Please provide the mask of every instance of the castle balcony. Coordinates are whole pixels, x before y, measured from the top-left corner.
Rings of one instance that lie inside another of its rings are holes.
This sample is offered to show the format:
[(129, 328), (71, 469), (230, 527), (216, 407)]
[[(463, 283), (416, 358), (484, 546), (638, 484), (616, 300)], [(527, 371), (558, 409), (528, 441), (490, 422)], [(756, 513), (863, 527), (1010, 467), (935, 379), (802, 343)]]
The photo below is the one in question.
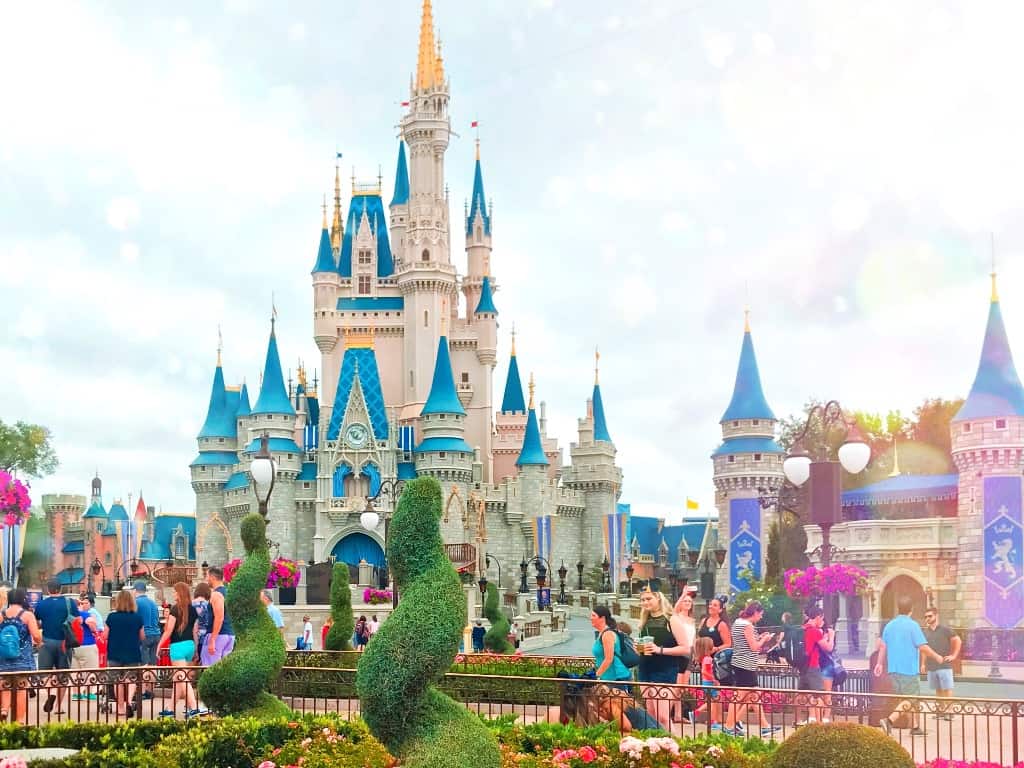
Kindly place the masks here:
[[(840, 556), (843, 561), (864, 565), (871, 562), (890, 560), (953, 558), (957, 555), (958, 545), (957, 518), (934, 517), (928, 518), (893, 520), (862, 520), (845, 522), (832, 526), (830, 538), (831, 544), (845, 552)], [(812, 551), (822, 544), (821, 529), (815, 525), (804, 526), (808, 540), (807, 551)]]
[(84, 529), (84, 524), (81, 520), (76, 522), (70, 522), (65, 524), (64, 527), (65, 532), (69, 534), (73, 532), (82, 532)]

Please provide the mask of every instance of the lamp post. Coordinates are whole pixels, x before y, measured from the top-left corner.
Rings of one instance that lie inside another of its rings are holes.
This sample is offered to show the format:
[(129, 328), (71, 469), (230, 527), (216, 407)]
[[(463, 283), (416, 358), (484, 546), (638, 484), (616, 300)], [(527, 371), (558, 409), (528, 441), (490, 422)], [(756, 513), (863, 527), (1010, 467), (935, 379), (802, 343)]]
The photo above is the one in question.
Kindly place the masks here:
[[(520, 564), (520, 593), (527, 593), (529, 590), (527, 579), (528, 569), (529, 564), (535, 564), (536, 570), (536, 580), (538, 591), (543, 590), (546, 585), (547, 575), (550, 569), (548, 561), (539, 554), (528, 559), (524, 558)], [(553, 610), (549, 597), (547, 602), (549, 609)], [(538, 594), (538, 603), (540, 600), (540, 594)]]
[(602, 570), (602, 583), (601, 588), (603, 593), (607, 594), (612, 592), (612, 586), (610, 580), (610, 563), (606, 555), (601, 564)]
[(705, 600), (706, 612), (709, 607), (710, 600), (715, 597), (716, 570), (724, 564), (727, 553), (725, 549), (717, 546), (713, 549), (708, 547), (701, 551), (689, 550), (687, 554), (689, 558), (691, 568), (700, 580), (700, 597)]
[(258, 509), (265, 522), (269, 522), (268, 513), (268, 505), (275, 483), (276, 467), (269, 450), (269, 435), (265, 432), (260, 438), (260, 447), (253, 459), (250, 466), (250, 473), (253, 481), (254, 491), (258, 504)]
[(564, 563), (563, 560), (557, 572), (559, 576), (559, 587), (558, 602), (563, 605), (567, 603), (565, 588), (566, 577), (568, 572)]
[(632, 562), (630, 561), (627, 565), (625, 569), (625, 574), (627, 578), (627, 596), (632, 597), (633, 593), (632, 582), (635, 571), (634, 567)]
[(99, 558), (95, 558), (90, 565), (90, 570), (93, 577), (101, 574), (101, 594), (108, 594), (106, 591), (106, 587), (105, 570)]
[(524, 594), (529, 592), (528, 580), (528, 565), (525, 558), (519, 563), (520, 573), (520, 578), (519, 593)]
[(582, 592), (584, 588), (583, 583), (583, 574), (585, 566), (582, 560), (577, 562), (576, 567), (578, 575), (578, 584), (577, 589)]
[[(390, 571), (387, 559), (387, 551), (390, 521), (395, 507), (400, 498), (405, 481), (388, 479), (381, 482), (376, 495), (366, 498), (366, 506), (360, 517), (360, 524), (366, 531), (375, 531), (380, 521), (380, 516), (374, 507), (374, 502), (382, 496), (387, 497), (390, 502), (391, 510), (384, 514), (385, 567)], [(392, 592), (393, 608), (398, 606), (398, 592), (397, 583), (392, 583)]]
[[(863, 471), (871, 459), (871, 451), (855, 423), (847, 420), (838, 401), (832, 400), (825, 404), (816, 406), (810, 411), (806, 422), (794, 441), (794, 447), (783, 463), (783, 471), (788, 481), (798, 488), (810, 479), (808, 494), (811, 522), (819, 525), (822, 533), (822, 544), (812, 554), (819, 554), (823, 568), (828, 567), (835, 552), (830, 540), (831, 527), (841, 521), (841, 468), (854, 475)], [(817, 420), (821, 427), (824, 439), (821, 445), (826, 446), (829, 432), (837, 426), (844, 430), (843, 443), (838, 450), (838, 462), (827, 457), (827, 447), (821, 447), (814, 457), (805, 447), (804, 440), (812, 425)], [(825, 596), (825, 611), (828, 622), (832, 623), (830, 596)]]
[(494, 556), (489, 553), (485, 553), (485, 566), (486, 570), (489, 570), (492, 558), (498, 569), (498, 584), (497, 588), (500, 590), (502, 586), (502, 574), (500, 561)]

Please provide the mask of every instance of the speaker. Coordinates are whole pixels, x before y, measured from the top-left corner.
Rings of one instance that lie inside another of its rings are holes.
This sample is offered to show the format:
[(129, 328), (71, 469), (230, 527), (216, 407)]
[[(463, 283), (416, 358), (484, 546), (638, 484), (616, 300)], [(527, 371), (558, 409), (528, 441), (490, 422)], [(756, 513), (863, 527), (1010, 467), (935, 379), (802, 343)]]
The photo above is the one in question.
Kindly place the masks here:
[(823, 526), (830, 526), (841, 522), (841, 468), (838, 462), (827, 461), (811, 463), (809, 480), (810, 516), (811, 522)]

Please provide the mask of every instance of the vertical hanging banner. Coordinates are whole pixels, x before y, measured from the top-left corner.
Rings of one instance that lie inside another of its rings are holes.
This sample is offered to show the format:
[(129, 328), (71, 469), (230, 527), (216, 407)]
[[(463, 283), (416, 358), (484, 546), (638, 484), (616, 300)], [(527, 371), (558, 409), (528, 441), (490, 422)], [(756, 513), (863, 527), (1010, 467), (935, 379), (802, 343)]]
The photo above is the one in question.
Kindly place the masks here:
[(1022, 489), (1020, 476), (986, 477), (983, 482), (984, 516), (984, 533), (983, 537), (985, 588), (985, 617), (997, 628), (1014, 628), (1024, 617), (1024, 533), (1024, 518), (1022, 514)]
[(741, 575), (750, 570), (758, 578), (762, 572), (761, 559), (762, 552), (761, 537), (761, 510), (758, 498), (730, 499), (730, 546), (728, 551), (730, 587), (738, 592), (750, 588), (750, 582)]
[(626, 547), (625, 535), (629, 517), (629, 505), (618, 503), (616, 512), (605, 516), (603, 523), (603, 529), (605, 553), (609, 563), (609, 579), (614, 589), (624, 578), (624, 571), (627, 559), (625, 555)]
[(17, 567), (20, 561), (24, 544), (23, 530), (24, 526), (20, 524), (4, 525), (0, 530), (0, 542), (3, 548), (2, 563), (3, 579), (12, 585), (17, 586)]
[(550, 516), (537, 517), (533, 522), (534, 544), (534, 554), (540, 558), (550, 561), (552, 549), (552, 538), (553, 518)]
[(119, 576), (123, 582), (128, 583), (133, 575), (131, 571), (131, 562), (135, 559), (134, 548), (138, 539), (138, 526), (134, 519), (116, 522), (116, 529), (120, 559)]

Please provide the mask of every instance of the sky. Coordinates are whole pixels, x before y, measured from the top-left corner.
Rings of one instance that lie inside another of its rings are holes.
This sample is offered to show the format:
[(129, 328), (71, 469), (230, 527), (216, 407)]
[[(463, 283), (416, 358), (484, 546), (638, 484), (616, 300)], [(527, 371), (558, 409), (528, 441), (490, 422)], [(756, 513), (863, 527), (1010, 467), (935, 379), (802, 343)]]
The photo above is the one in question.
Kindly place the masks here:
[[(520, 2), (434, 0), (434, 13), (450, 83), (453, 138), (446, 157), (454, 222), (472, 186), (473, 120), (479, 120), (485, 188), (494, 202), (493, 258), (500, 326), (496, 392), (504, 381), (513, 322), (521, 371), (534, 371), (552, 433), (567, 451), (592, 386), (594, 345), (600, 345), (603, 401), (625, 479), (622, 498), (638, 514), (678, 518), (689, 495), (706, 510), (713, 504), (711, 452), (721, 440), (719, 420), (730, 399), (742, 336), (744, 307), (748, 304), (764, 389), (777, 417), (796, 412), (809, 397), (837, 398), (850, 409), (910, 411), (925, 398), (965, 396), (976, 370), (988, 304), (993, 238), (1010, 343), (1024, 351), (1024, 221), (1019, 185), (1024, 173), (1024, 102), (1017, 98), (1024, 5), (1011, 2), (780, 0), (774, 3), (527, 0)], [(316, 364), (310, 277), (319, 237), (322, 195), (332, 190), (335, 150), (343, 151), (343, 176), (371, 180), (381, 167), (387, 201), (394, 176), (397, 125), (415, 64), (420, 1), (279, 3), (227, 0), (219, 2), (63, 4), (59, 14), (38, 3), (7, 4), (0, 15), (0, 282), (5, 322), (0, 338), (0, 418), (50, 426), (62, 465), (53, 476), (33, 483), (33, 493), (86, 493), (98, 468), (107, 504), (132, 494), (173, 513), (195, 509), (188, 468), (205, 414), (221, 325), (227, 383), (258, 382), (274, 295), (283, 365)], [(462, 229), (453, 226), (453, 262), (465, 269)]]

